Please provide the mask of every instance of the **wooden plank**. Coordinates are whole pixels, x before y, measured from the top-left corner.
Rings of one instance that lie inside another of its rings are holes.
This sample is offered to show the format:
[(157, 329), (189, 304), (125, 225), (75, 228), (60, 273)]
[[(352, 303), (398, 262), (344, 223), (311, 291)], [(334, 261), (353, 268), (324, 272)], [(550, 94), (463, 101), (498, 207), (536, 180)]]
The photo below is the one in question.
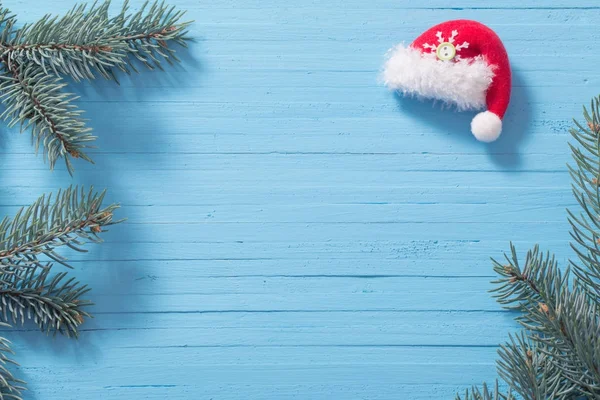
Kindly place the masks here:
[[(77, 183), (109, 189), (107, 200), (123, 204), (116, 216), (129, 219), (103, 235), (106, 243), (86, 247), (88, 253), (62, 252), (72, 260), (72, 274), (90, 286), (95, 319), (85, 322), (80, 341), (46, 338), (30, 324), (1, 332), (14, 342), (18, 376), (28, 381), (32, 399), (95, 399), (109, 397), (133, 399), (447, 399), (472, 384), (495, 379), (496, 346), (519, 327), (487, 293), (494, 275), (488, 257), (500, 258), (513, 240), (521, 256), (536, 243), (556, 253), (561, 266), (572, 256), (565, 207), (576, 209), (565, 164), (570, 162), (568, 131), (590, 97), (597, 94), (599, 54), (594, 50), (600, 6), (592, 0), (505, 0), (486, 5), (477, 0), (433, 0), (424, 4), (406, 0), (302, 0), (291, 3), (269, 0), (212, 1), (173, 0), (178, 9), (187, 9), (195, 42), (188, 51), (178, 51), (184, 63), (163, 73), (147, 72), (122, 79), (120, 86), (101, 80), (70, 85), (98, 137), (93, 165), (78, 162), (72, 179), (60, 165), (52, 174), (30, 146), (29, 132), (19, 136), (16, 128), (1, 131), (0, 166), (3, 181), (0, 204), (3, 214), (11, 215), (43, 193)], [(514, 71), (513, 98), (499, 142), (489, 145), (476, 142), (468, 131), (472, 113), (459, 113), (391, 94), (377, 80), (386, 50), (400, 41), (409, 42), (432, 24), (452, 18), (472, 18), (491, 25), (505, 41)], [(72, 0), (57, 0), (50, 6), (42, 1), (7, 4), (22, 23), (34, 21), (47, 12), (62, 13), (74, 6)], [(138, 10), (143, 1), (133, 0), (131, 10)]]

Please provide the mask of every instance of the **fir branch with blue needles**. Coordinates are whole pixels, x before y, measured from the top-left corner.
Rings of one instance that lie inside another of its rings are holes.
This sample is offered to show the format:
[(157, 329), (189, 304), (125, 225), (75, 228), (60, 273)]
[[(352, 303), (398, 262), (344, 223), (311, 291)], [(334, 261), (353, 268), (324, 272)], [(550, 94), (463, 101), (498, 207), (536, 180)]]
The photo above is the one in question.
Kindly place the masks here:
[[(58, 263), (68, 267), (67, 259), (59, 254), (60, 248), (65, 247), (84, 252), (86, 243), (101, 243), (99, 235), (109, 226), (121, 222), (114, 220), (114, 213), (119, 205), (113, 204), (103, 207), (105, 192), (86, 191), (82, 188), (71, 187), (53, 196), (42, 196), (30, 206), (19, 210), (13, 218), (4, 218), (0, 223), (0, 326), (5, 327), (23, 324), (30, 320), (45, 334), (61, 334), (71, 337), (78, 337), (80, 325), (91, 316), (86, 309), (92, 304), (85, 296), (89, 290), (88, 286), (79, 282), (67, 272), (52, 273), (53, 265)], [(16, 364), (13, 359), (9, 341), (0, 336), (0, 399), (21, 399), (24, 382), (14, 376), (10, 369), (10, 364)]]
[(572, 241), (571, 245), (577, 257), (561, 270), (552, 254), (541, 252), (538, 246), (527, 252), (523, 264), (519, 262), (515, 248), (511, 243), (511, 253), (502, 262), (493, 260), (494, 270), (499, 276), (492, 291), (498, 302), (506, 308), (518, 312), (516, 319), (523, 329), (518, 334), (510, 336), (508, 342), (500, 346), (497, 364), (499, 377), (504, 381), (510, 392), (503, 392), (496, 386), (491, 392), (485, 385), (481, 391), (477, 386), (466, 392), (464, 397), (457, 395), (456, 400), (513, 399), (539, 400), (554, 399), (567, 400), (600, 399), (600, 171), (600, 96), (592, 100), (590, 108), (583, 108), (584, 124), (575, 121), (575, 126), (570, 132), (576, 143), (569, 145), (575, 164), (568, 166), (573, 183), (572, 191), (580, 207), (579, 211), (568, 210)]
[(90, 5), (78, 5), (62, 17), (47, 15), (35, 23), (17, 27), (15, 17), (5, 8), (0, 8), (0, 100), (6, 108), (0, 117), (11, 126), (20, 125), (22, 131), (31, 131), (34, 148), (44, 154), (52, 170), (58, 160), (63, 159), (69, 172), (73, 172), (72, 159), (80, 158), (92, 163), (90, 156), (86, 153), (95, 139), (82, 117), (82, 111), (75, 104), (76, 96), (62, 90), (66, 85), (63, 76), (79, 81), (99, 77), (118, 82), (118, 72), (133, 73), (141, 66), (163, 70), (163, 62), (170, 64), (179, 61), (171, 44), (187, 47), (187, 29), (191, 22), (181, 21), (185, 13), (160, 2), (146, 3), (136, 12), (130, 12), (127, 0), (117, 15), (109, 16), (110, 1)]

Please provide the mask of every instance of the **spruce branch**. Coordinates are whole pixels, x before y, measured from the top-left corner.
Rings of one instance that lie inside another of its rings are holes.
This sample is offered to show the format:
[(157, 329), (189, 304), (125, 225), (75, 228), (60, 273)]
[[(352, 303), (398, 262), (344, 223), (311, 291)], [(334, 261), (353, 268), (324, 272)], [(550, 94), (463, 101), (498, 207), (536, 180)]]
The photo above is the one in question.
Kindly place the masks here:
[(454, 400), (515, 400), (510, 391), (506, 394), (500, 391), (498, 381), (496, 381), (495, 388), (492, 390), (488, 389), (487, 385), (484, 382), (481, 389), (475, 386), (472, 387), (470, 392), (467, 388), (463, 397), (457, 394)]
[(0, 4), (0, 43), (2, 43), (9, 38), (14, 30), (14, 26), (16, 22), (15, 16), (11, 13), (9, 9), (5, 8)]
[(83, 245), (88, 241), (98, 243), (102, 241), (98, 235), (105, 227), (121, 221), (113, 221), (113, 213), (119, 206), (115, 204), (102, 208), (102, 203), (105, 196), (105, 191), (97, 193), (91, 188), (86, 192), (84, 188), (70, 187), (63, 191), (59, 191), (54, 200), (51, 195), (43, 195), (30, 206), (19, 210), (13, 219), (6, 218), (0, 222), (0, 268), (23, 271), (33, 267), (38, 268), (45, 266), (38, 261), (38, 256), (43, 255), (68, 267), (67, 260), (56, 252), (57, 247), (67, 246), (75, 250), (84, 252)]
[(176, 55), (175, 50), (169, 46), (170, 41), (185, 48), (189, 39), (187, 29), (192, 21), (180, 22), (186, 11), (176, 11), (174, 7), (167, 6), (162, 2), (157, 1), (150, 5), (147, 1), (136, 14), (128, 15), (128, 1), (126, 1), (120, 14), (110, 21), (109, 25), (113, 24), (119, 27), (119, 34), (112, 38), (117, 41), (126, 45), (124, 51), (127, 58), (127, 66), (117, 65), (123, 71), (129, 73), (129, 68), (136, 72), (135, 59), (152, 70), (156, 68), (162, 70), (161, 58), (170, 64), (180, 61)]
[(95, 139), (90, 130), (80, 118), (82, 112), (72, 103), (76, 98), (72, 94), (60, 92), (66, 85), (60, 77), (45, 74), (41, 67), (31, 63), (24, 65), (5, 60), (3, 66), (7, 69), (4, 74), (0, 76), (0, 100), (4, 103), (6, 108), (0, 117), (8, 121), (9, 128), (20, 123), (21, 132), (30, 128), (32, 133), (32, 141), (37, 152), (41, 146), (52, 170), (58, 158), (64, 158), (68, 171), (72, 174), (73, 168), (70, 157), (83, 159), (91, 162), (90, 158), (84, 153), (83, 149), (90, 147), (87, 143)]
[(509, 342), (501, 346), (498, 352), (500, 358), (497, 363), (500, 377), (510, 384), (511, 388), (525, 399), (531, 400), (546, 399), (570, 399), (573, 394), (573, 388), (565, 378), (560, 374), (560, 370), (556, 369), (546, 349), (534, 339), (528, 337), (523, 333), (513, 336), (509, 334)]
[(146, 2), (137, 13), (129, 14), (129, 4), (125, 2), (119, 14), (112, 18), (109, 15), (110, 0), (100, 4), (95, 3), (89, 8), (84, 4), (76, 6), (64, 16), (60, 18), (47, 15), (37, 22), (14, 31), (8, 38), (0, 43), (0, 52), (9, 61), (20, 63), (32, 61), (40, 66), (47, 73), (71, 75), (76, 81), (95, 78), (95, 72), (108, 79), (118, 80), (113, 72), (115, 67), (125, 72), (137, 71), (134, 60), (138, 60), (151, 69), (162, 67), (160, 62), (161, 58), (170, 63), (178, 60), (173, 49), (168, 46), (169, 41), (186, 47), (186, 30), (191, 22), (181, 22), (184, 13), (157, 1), (151, 4)]
[(47, 14), (37, 22), (12, 31), (0, 42), (0, 49), (2, 56), (9, 62), (20, 64), (26, 61), (32, 62), (41, 67), (46, 74), (52, 71), (55, 75), (64, 74), (69, 75), (77, 81), (87, 78), (94, 78), (93, 70), (97, 70), (101, 75), (109, 77), (110, 68), (121, 62), (121, 57), (113, 53), (111, 43), (107, 42), (107, 37), (117, 34), (115, 27), (107, 27), (109, 1), (99, 6), (94, 5), (88, 10), (85, 4), (78, 5), (61, 18)]
[(585, 125), (575, 121), (576, 129), (570, 130), (577, 143), (569, 145), (576, 165), (569, 168), (574, 196), (580, 206), (580, 212), (568, 211), (571, 228), (572, 246), (578, 261), (571, 260), (569, 265), (563, 271), (550, 253), (542, 253), (537, 245), (526, 254), (524, 262), (520, 265), (514, 246), (503, 262), (492, 260), (495, 271), (499, 276), (492, 291), (498, 302), (508, 309), (518, 311), (516, 319), (523, 328), (521, 333), (511, 337), (499, 350), (498, 373), (511, 389), (527, 400), (558, 399), (569, 400), (600, 399), (600, 309), (600, 125), (600, 98), (594, 98), (589, 109), (584, 108)]
[[(84, 251), (85, 242), (101, 242), (99, 235), (106, 227), (119, 222), (114, 220), (113, 214), (119, 205), (102, 205), (106, 193), (75, 187), (70, 187), (54, 196), (43, 195), (29, 207), (21, 208), (13, 218), (5, 218), (0, 223), (0, 312), (1, 326), (9, 326), (5, 323), (22, 324), (31, 319), (42, 332), (78, 337), (79, 327), (90, 315), (85, 308), (93, 303), (83, 297), (90, 289), (65, 272), (52, 274), (53, 261), (68, 266), (66, 258), (58, 254), (58, 248), (65, 246), (78, 251)], [(14, 362), (6, 355), (11, 353), (8, 341), (0, 337), (0, 399), (19, 399), (23, 381), (16, 380), (5, 364)]]
[[(10, 346), (10, 341), (3, 337), (0, 337), (0, 400), (22, 400), (21, 392), (25, 390), (24, 384), (25, 382), (15, 377), (8, 368), (9, 364), (18, 365), (11, 357), (14, 353)], [(8, 328), (10, 325), (0, 322), (0, 327)]]
[(571, 227), (571, 235), (574, 241), (571, 245), (578, 257), (579, 262), (571, 262), (574, 272), (581, 281), (583, 289), (598, 302), (600, 298), (600, 170), (600, 98), (594, 98), (591, 103), (589, 111), (585, 106), (583, 110), (585, 125), (574, 120), (576, 127), (570, 130), (571, 135), (577, 142), (579, 146), (570, 145), (576, 167), (568, 166), (573, 181), (572, 188), (574, 196), (581, 207), (581, 211), (577, 213), (568, 210)]
[(92, 304), (90, 301), (80, 298), (90, 290), (86, 285), (82, 285), (73, 278), (67, 279), (67, 272), (56, 273), (51, 279), (49, 275), (53, 264), (49, 263), (42, 267), (32, 268), (16, 273), (10, 271), (2, 274), (0, 286), (0, 300), (2, 304), (2, 319), (13, 324), (19, 323), (24, 324), (26, 320), (32, 320), (37, 324), (41, 331), (49, 334), (50, 332), (63, 334), (67, 336), (78, 337), (78, 328), (84, 321), (84, 317), (91, 317), (83, 308)]
[(68, 172), (73, 173), (72, 157), (92, 161), (85, 151), (95, 138), (81, 117), (82, 112), (72, 103), (78, 98), (61, 90), (66, 86), (61, 77), (68, 76), (77, 81), (94, 78), (98, 75), (118, 83), (117, 72), (138, 72), (136, 65), (141, 63), (151, 69), (163, 69), (163, 61), (172, 64), (179, 61), (171, 44), (187, 46), (187, 29), (191, 22), (181, 21), (185, 13), (160, 2), (146, 3), (136, 12), (130, 13), (127, 0), (116, 17), (109, 17), (110, 0), (89, 6), (83, 4), (76, 6), (62, 17), (47, 15), (37, 22), (17, 28), (15, 19), (7, 9), (0, 8), (0, 100), (6, 108), (2, 116), (12, 126), (20, 123), (22, 131), (31, 128), (36, 151), (42, 148), (52, 170), (58, 159), (64, 158)]
[[(522, 382), (520, 387), (513, 388), (525, 398), (567, 398), (576, 386), (580, 395), (600, 396), (600, 376), (598, 363), (600, 359), (600, 343), (593, 337), (600, 337), (600, 320), (594, 306), (579, 288), (577, 282), (570, 284), (569, 269), (562, 273), (553, 255), (540, 253), (538, 245), (528, 252), (522, 271), (517, 260), (515, 248), (511, 245), (511, 257), (505, 257), (509, 264), (503, 265), (494, 260), (494, 268), (501, 278), (493, 282), (498, 286), (492, 291), (499, 302), (509, 309), (517, 309), (522, 312), (516, 319), (527, 330), (530, 341), (527, 347), (524, 341), (520, 341), (520, 346), (529, 348), (537, 358), (548, 361), (538, 373), (540, 379)], [(517, 371), (518, 362), (499, 364), (501, 375), (505, 380), (512, 375), (521, 377), (524, 369)], [(513, 340), (512, 345), (503, 349), (505, 356), (516, 361), (516, 346)], [(539, 397), (539, 394), (547, 392), (553, 396), (547, 397)], [(535, 381), (541, 386), (532, 386)]]

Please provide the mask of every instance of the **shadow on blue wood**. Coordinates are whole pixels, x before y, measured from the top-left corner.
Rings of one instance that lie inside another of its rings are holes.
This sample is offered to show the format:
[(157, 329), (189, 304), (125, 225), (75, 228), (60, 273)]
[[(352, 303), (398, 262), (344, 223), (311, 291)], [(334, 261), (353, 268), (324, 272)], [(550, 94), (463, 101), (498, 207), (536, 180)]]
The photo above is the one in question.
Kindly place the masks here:
[[(177, 45), (177, 55), (182, 62), (172, 65), (162, 62), (168, 73), (158, 73), (150, 70), (142, 65), (138, 66), (139, 73), (128, 75), (121, 72), (118, 76), (120, 83), (131, 88), (124, 93), (119, 85), (100, 79), (88, 86), (74, 84), (74, 92), (84, 98), (87, 94), (106, 99), (118, 98), (120, 102), (147, 103), (160, 101), (166, 93), (185, 86), (193, 73), (196, 81), (198, 75), (202, 74), (202, 63), (193, 55), (201, 53), (197, 42), (190, 42), (189, 50)], [(156, 283), (151, 269), (146, 266), (146, 261), (161, 257), (146, 249), (139, 253), (145, 253), (144, 258), (101, 275), (106, 281), (95, 281), (88, 283), (92, 289), (90, 298), (103, 309), (118, 310), (123, 308), (122, 300), (124, 294), (132, 293), (132, 283), (143, 279), (149, 281), (146, 285), (160, 291), (160, 285)], [(94, 159), (102, 157), (109, 159), (115, 153), (119, 153), (122, 136), (132, 132), (145, 131), (142, 127), (134, 125), (123, 126), (122, 121), (106, 115), (102, 107), (94, 107), (87, 102), (86, 116), (90, 119), (89, 123), (98, 137), (98, 151), (92, 154)], [(136, 183), (124, 181), (117, 169), (106, 169), (99, 182), (98, 176), (93, 168), (80, 168), (76, 173), (76, 179), (108, 190), (106, 202), (116, 202), (127, 205), (135, 203), (134, 196), (129, 189), (134, 190)], [(156, 149), (155, 136), (168, 133), (170, 128), (158, 112), (150, 111), (131, 121), (148, 121), (148, 115), (152, 115), (152, 129), (146, 131), (147, 136), (140, 140), (136, 152), (145, 154), (144, 165), (151, 166), (160, 163), (160, 159), (173, 157), (167, 149)], [(141, 236), (137, 231), (133, 236), (129, 229), (132, 225), (126, 222), (119, 226), (111, 227), (113, 241), (131, 244), (131, 252), (136, 252), (136, 243), (158, 243), (153, 249), (159, 249), (164, 238), (160, 228), (147, 228)], [(108, 243), (95, 250), (95, 258), (110, 258), (110, 253), (115, 253)], [(102, 339), (97, 337), (92, 341), (89, 336), (83, 335), (87, 339), (80, 344), (93, 349), (101, 345)], [(134, 292), (131, 297), (141, 304), (154, 298), (146, 296), (135, 296)], [(133, 157), (124, 168), (135, 170), (143, 166), (130, 164), (136, 162)], [(86, 327), (93, 331), (97, 323), (99, 328), (103, 325), (94, 321)], [(111, 192), (114, 188), (119, 188), (120, 197), (115, 197)], [(127, 218), (127, 206), (119, 211), (123, 217)], [(72, 345), (63, 340), (59, 340), (60, 347)], [(128, 317), (131, 321), (135, 320), (138, 314), (133, 313)], [(171, 194), (163, 191), (164, 198), (171, 198)], [(103, 294), (99, 300), (94, 297), (97, 293)], [(132, 195), (123, 197), (123, 193)]]
[[(17, 354), (14, 358), (23, 366), (16, 372), (19, 378), (27, 382), (26, 399), (37, 400), (36, 389), (37, 379), (28, 372), (40, 370), (24, 359), (23, 350), (42, 358), (56, 360), (62, 365), (98, 364), (102, 362), (104, 347), (103, 335), (90, 335), (89, 332), (103, 331), (103, 313), (98, 313), (98, 319), (87, 319), (81, 330), (81, 336), (77, 340), (60, 335), (47, 335), (37, 331), (37, 326), (30, 320), (22, 326), (17, 324), (15, 328), (2, 329), (2, 333), (17, 346)], [(85, 99), (88, 95), (107, 100), (118, 98), (120, 102), (143, 102), (147, 100), (160, 101), (166, 87), (171, 90), (184, 86), (190, 74), (201, 74), (203, 65), (191, 54), (195, 51), (186, 51), (182, 46), (178, 56), (182, 62), (171, 66), (163, 61), (164, 68), (174, 70), (179, 73), (157, 73), (142, 65), (138, 67), (139, 73), (117, 75), (121, 84), (126, 83), (129, 88), (124, 94), (119, 84), (99, 78), (95, 81), (76, 82), (65, 76), (69, 85), (66, 90)], [(87, 283), (93, 289), (86, 297), (96, 304), (88, 309), (94, 316), (96, 306), (101, 305), (102, 309), (118, 310), (122, 308), (123, 294), (132, 293), (132, 283), (142, 279), (154, 280), (143, 259), (94, 276), (102, 279), (86, 280), (86, 270), (95, 268), (95, 260), (109, 258), (114, 251), (109, 244), (91, 244), (85, 247), (92, 254), (89, 261), (71, 263), (75, 269), (68, 269), (55, 263), (54, 272), (68, 271), (70, 276)], [(92, 159), (107, 158), (122, 151), (120, 147), (122, 135), (143, 130), (135, 125), (124, 126), (121, 121), (106, 113), (103, 107), (97, 107), (92, 101), (77, 105), (86, 111), (84, 115), (98, 139), (93, 145), (100, 143), (91, 153)], [(106, 204), (113, 202), (124, 204), (134, 203), (131, 197), (123, 196), (136, 186), (133, 182), (124, 182), (117, 169), (105, 169), (99, 181), (93, 167), (82, 168), (84, 161), (77, 160), (72, 184), (81, 184), (107, 190)], [(144, 160), (144, 165), (151, 165), (162, 157), (172, 157), (167, 150), (157, 152), (153, 136), (168, 132), (169, 128), (157, 113), (149, 113), (154, 115), (153, 128), (139, 144), (138, 153), (148, 153)], [(146, 235), (131, 236), (128, 223), (110, 227), (114, 241), (128, 243), (133, 249), (138, 243), (162, 241), (160, 229), (146, 229)], [(66, 185), (64, 177), (66, 173), (63, 163), (57, 163), (56, 171), (49, 171), (41, 153), (35, 161), (39, 163), (41, 174), (47, 174), (51, 193)], [(18, 134), (14, 129), (7, 129), (3, 123), (0, 127), (0, 137)], [(127, 218), (127, 206), (117, 211), (119, 217)], [(19, 139), (28, 142), (30, 131), (24, 131)], [(142, 304), (152, 297), (138, 296), (136, 303)], [(58, 384), (55, 389), (57, 394), (70, 390)], [(144, 250), (148, 261), (156, 257), (151, 251)], [(139, 314), (133, 313), (128, 316), (129, 321), (135, 321)], [(119, 198), (111, 194), (113, 188), (119, 188)], [(7, 140), (0, 140), (0, 149), (4, 149)], [(153, 286), (159, 292), (159, 285), (146, 284), (146, 288)], [(58, 253), (73, 253), (65, 248)], [(141, 116), (139, 121), (147, 120), (147, 115)], [(53, 366), (49, 365), (43, 369), (51, 370)], [(101, 294), (101, 298), (97, 299), (97, 294)]]
[[(513, 169), (522, 163), (519, 147), (525, 138), (526, 132), (530, 129), (532, 115), (529, 103), (529, 90), (519, 71), (513, 69), (511, 102), (503, 121), (503, 132), (498, 140), (490, 144), (483, 144), (492, 161), (501, 168)], [(422, 101), (395, 93), (394, 95), (401, 111), (420, 121), (433, 127), (440, 132), (452, 136), (449, 140), (470, 141), (475, 140), (470, 132), (470, 123), (476, 112), (458, 112), (451, 107), (440, 106), (428, 100)]]

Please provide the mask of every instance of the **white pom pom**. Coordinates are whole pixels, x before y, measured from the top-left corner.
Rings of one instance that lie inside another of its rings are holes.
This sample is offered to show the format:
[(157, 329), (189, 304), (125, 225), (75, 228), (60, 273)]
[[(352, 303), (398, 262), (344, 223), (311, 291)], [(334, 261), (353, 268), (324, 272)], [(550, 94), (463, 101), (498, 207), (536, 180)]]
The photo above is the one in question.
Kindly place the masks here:
[(500, 136), (502, 128), (502, 121), (499, 116), (489, 111), (485, 111), (476, 115), (471, 122), (471, 130), (476, 139), (483, 142), (493, 142)]

